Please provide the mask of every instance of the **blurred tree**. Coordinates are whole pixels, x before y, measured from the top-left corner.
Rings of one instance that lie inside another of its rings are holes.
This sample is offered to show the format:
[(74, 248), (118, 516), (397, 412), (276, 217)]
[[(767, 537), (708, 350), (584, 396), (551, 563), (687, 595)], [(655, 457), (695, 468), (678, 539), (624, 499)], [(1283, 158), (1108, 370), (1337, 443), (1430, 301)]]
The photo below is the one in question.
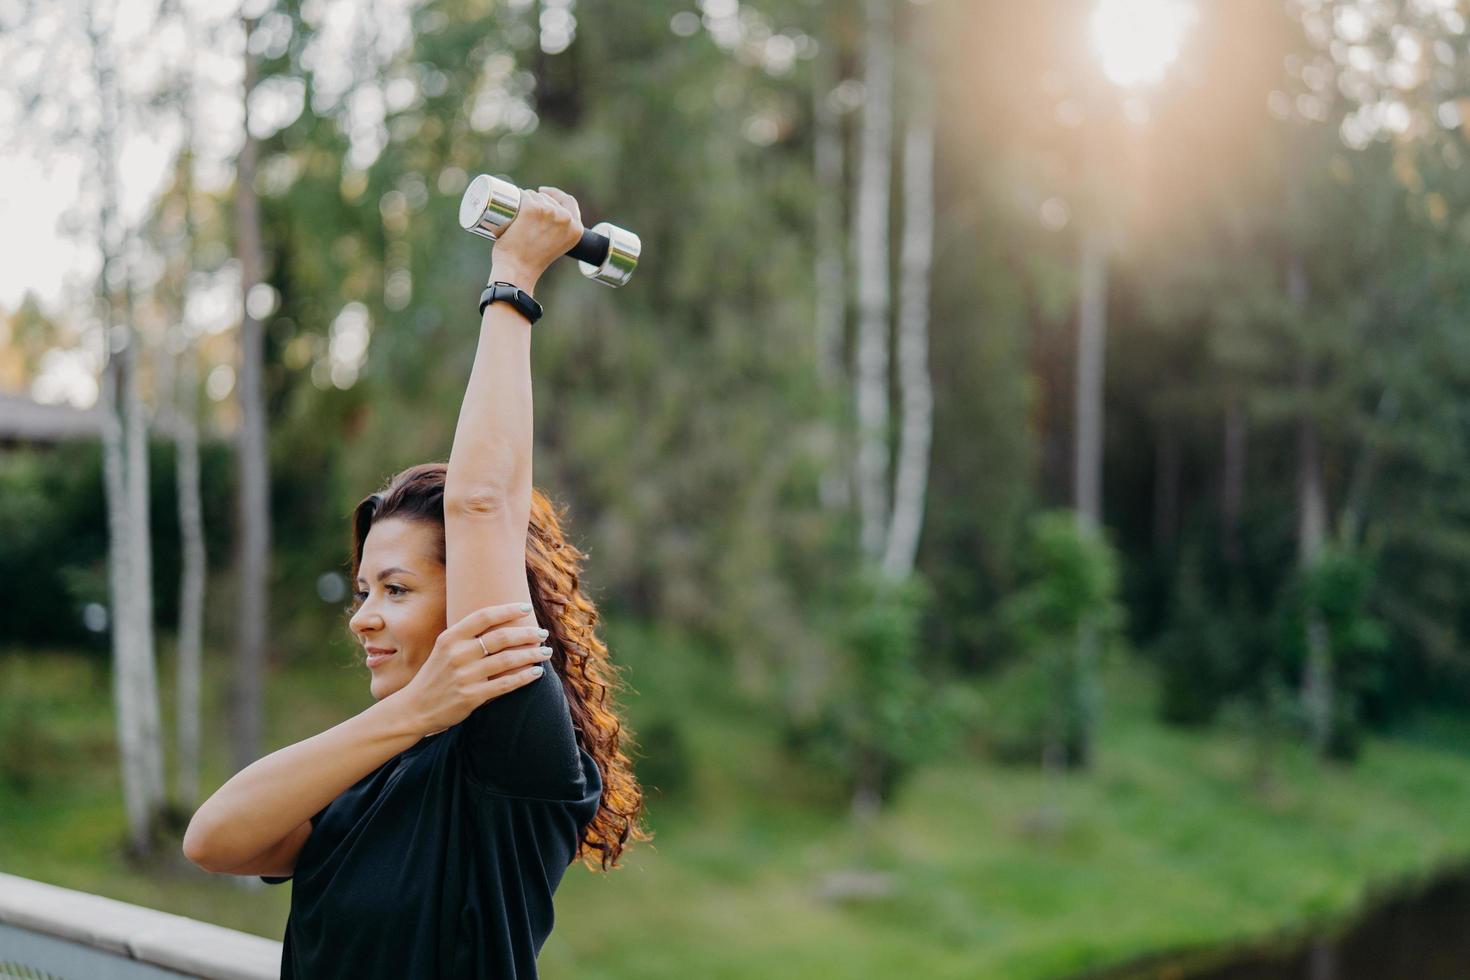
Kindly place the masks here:
[[(182, 560), (178, 583), (178, 623), (176, 649), (175, 715), (176, 765), (174, 798), (186, 820), (199, 803), (202, 661), (207, 565), (199, 445), (199, 324), (188, 321), (190, 283), (194, 283), (195, 263), (204, 243), (198, 227), (195, 181), (198, 135), (197, 107), (201, 97), (196, 61), (190, 57), (160, 78), (156, 101), (172, 105), (182, 125), (182, 144), (174, 163), (173, 178), (159, 198), (140, 233), (165, 259), (165, 271), (155, 288), (156, 298), (167, 312), (169, 326), (159, 352), (158, 390), (160, 427), (169, 430), (174, 440), (176, 513)], [(184, 6), (164, 13), (175, 18), (191, 51), (203, 42), (203, 33)]]
[(901, 409), (892, 514), (889, 518), (882, 565), (889, 577), (902, 578), (913, 574), (928, 489), (930, 448), (933, 436), (933, 393), (928, 361), (930, 300), (934, 229), (934, 186), (933, 163), (935, 135), (930, 72), (932, 46), (928, 42), (929, 21), (915, 19), (910, 32), (910, 93), (903, 153), (903, 206), (897, 334), (898, 369), (897, 380)]
[(1116, 596), (1118, 584), (1117, 557), (1098, 527), (1077, 521), (1075, 512), (1051, 511), (1037, 514), (1030, 520), (1023, 558), (1023, 583), (1002, 601), (998, 613), (1022, 657), (1009, 670), (1026, 681), (1013, 690), (1030, 691), (1030, 697), (1010, 699), (1001, 711), (1001, 754), (1012, 757), (1034, 750), (1048, 770), (1089, 765), (1101, 694), (1096, 663), (1079, 659), (1091, 652), (1076, 641), (1084, 626), (1095, 631), (1092, 640), (1099, 655), (1113, 646), (1121, 631), (1125, 616)]
[(46, 353), (64, 343), (64, 327), (46, 312), (34, 293), (28, 290), (13, 314), (0, 314), (0, 389), (15, 391), (25, 390), (40, 373), (42, 362)]
[(831, 576), (823, 591), (828, 596), (823, 610), (812, 610), (842, 652), (842, 665), (812, 722), (789, 729), (790, 740), (812, 761), (837, 778), (847, 793), (851, 817), (861, 822), (869, 821), (895, 796), (923, 759), (947, 747), (962, 708), (958, 692), (932, 687), (915, 666), (920, 620), (930, 601), (925, 583), (919, 577), (897, 580), (868, 564), (855, 563), (851, 574)]
[(150, 857), (158, 846), (165, 802), (161, 724), (156, 674), (153, 611), (147, 428), (138, 375), (141, 365), (142, 334), (133, 325), (133, 286), (117, 209), (120, 188), (117, 175), (118, 148), (122, 134), (124, 97), (115, 72), (111, 22), (104, 22), (90, 3), (85, 13), (85, 29), (99, 114), (94, 143), (102, 191), (97, 241), (103, 260), (98, 283), (107, 356), (101, 400), (104, 409), (103, 452), (109, 535), (108, 553), (114, 654), (113, 682), (130, 848), (134, 857)]
[[(828, 4), (820, 8), (826, 16), (818, 20), (825, 38), (812, 64), (814, 265), (812, 282), (816, 372), (824, 394), (840, 408), (845, 407), (849, 386), (843, 365), (847, 306), (846, 251), (842, 235), (846, 181), (843, 111), (846, 107), (838, 79), (842, 70), (841, 45)], [(819, 485), (820, 501), (830, 509), (850, 506), (852, 472), (848, 463), (846, 432), (839, 413), (827, 433), (827, 460)]]
[(889, 446), (890, 246), (889, 224), (892, 162), (893, 73), (893, 32), (891, 0), (866, 0), (862, 68), (863, 94), (860, 141), (851, 239), (857, 283), (857, 330), (853, 384), (855, 389), (857, 454), (854, 482), (857, 489), (862, 553), (870, 561), (880, 560), (888, 534), (890, 458)]
[(236, 163), (234, 192), (235, 254), (240, 270), (241, 316), (236, 391), (239, 407), (239, 425), (236, 435), (238, 495), (237, 532), (236, 643), (233, 674), (231, 743), (234, 766), (241, 770), (259, 757), (262, 750), (263, 709), (262, 684), (268, 660), (267, 641), (271, 612), (271, 579), (270, 466), (265, 384), (264, 313), (260, 296), (270, 296), (269, 287), (261, 291), (266, 273), (260, 210), (256, 188), (259, 141), (253, 130), (252, 104), (260, 77), (260, 60), (254, 36), (260, 17), (242, 12), (240, 24), (243, 35), (243, 136)]

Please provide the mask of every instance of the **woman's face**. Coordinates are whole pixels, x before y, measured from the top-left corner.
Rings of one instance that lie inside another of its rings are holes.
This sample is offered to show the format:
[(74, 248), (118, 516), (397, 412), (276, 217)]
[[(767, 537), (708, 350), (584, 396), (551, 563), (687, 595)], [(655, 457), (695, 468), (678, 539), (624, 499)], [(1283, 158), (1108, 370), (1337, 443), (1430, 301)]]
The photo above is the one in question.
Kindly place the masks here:
[[(438, 637), (446, 628), (445, 568), (438, 558), (438, 537), (435, 529), (423, 522), (391, 518), (373, 523), (363, 546), (354, 598), (359, 604), (348, 623), (356, 640), (364, 649), (364, 658), (370, 670), (372, 696), (379, 701), (406, 685), (430, 655)], [(386, 657), (369, 656), (372, 650), (393, 651)]]

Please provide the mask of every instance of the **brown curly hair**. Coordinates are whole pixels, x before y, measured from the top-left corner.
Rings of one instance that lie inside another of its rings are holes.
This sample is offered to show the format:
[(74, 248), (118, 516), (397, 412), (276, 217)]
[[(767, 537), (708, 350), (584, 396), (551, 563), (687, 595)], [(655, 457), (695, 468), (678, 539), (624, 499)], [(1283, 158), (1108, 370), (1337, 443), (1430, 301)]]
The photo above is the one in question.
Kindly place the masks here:
[[(589, 869), (606, 871), (615, 866), (628, 841), (652, 839), (641, 821), (644, 811), (643, 794), (622, 747), (634, 744), (609, 693), (622, 689), (617, 667), (609, 660), (607, 648), (595, 633), (599, 613), (580, 587), (581, 562), (586, 556), (565, 538), (560, 524), (566, 507), (557, 507), (539, 490), (533, 488), (526, 551), (527, 578), (537, 621), (550, 632), (551, 663), (562, 681), (578, 743), (596, 760), (604, 784), (598, 811), (583, 833), (576, 854)], [(363, 499), (353, 511), (351, 581), (356, 581), (366, 537), (373, 523), (393, 516), (437, 527), (439, 560), (445, 562), (443, 499), (447, 467), (443, 462), (415, 465), (391, 477), (380, 491)]]

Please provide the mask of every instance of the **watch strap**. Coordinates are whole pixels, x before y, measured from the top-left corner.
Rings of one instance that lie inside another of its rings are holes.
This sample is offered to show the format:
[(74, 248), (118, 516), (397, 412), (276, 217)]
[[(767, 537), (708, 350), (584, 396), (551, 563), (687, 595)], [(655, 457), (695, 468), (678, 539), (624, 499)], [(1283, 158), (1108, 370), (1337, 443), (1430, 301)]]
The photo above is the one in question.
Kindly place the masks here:
[(540, 304), (528, 293), (511, 283), (497, 281), (487, 285), (480, 295), (479, 310), (482, 316), (486, 306), (492, 302), (501, 301), (508, 303), (520, 312), (533, 324), (542, 317), (543, 310)]

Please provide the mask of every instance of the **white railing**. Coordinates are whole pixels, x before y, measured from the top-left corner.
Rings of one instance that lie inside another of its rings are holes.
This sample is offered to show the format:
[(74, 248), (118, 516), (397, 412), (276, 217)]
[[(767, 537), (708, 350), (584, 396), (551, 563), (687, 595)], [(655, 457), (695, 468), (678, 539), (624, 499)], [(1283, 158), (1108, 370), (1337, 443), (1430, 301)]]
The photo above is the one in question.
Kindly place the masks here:
[(213, 980), (278, 980), (282, 945), (275, 941), (188, 918), (0, 872), (0, 979), (57, 980), (152, 980), (177, 977), (201, 977)]

